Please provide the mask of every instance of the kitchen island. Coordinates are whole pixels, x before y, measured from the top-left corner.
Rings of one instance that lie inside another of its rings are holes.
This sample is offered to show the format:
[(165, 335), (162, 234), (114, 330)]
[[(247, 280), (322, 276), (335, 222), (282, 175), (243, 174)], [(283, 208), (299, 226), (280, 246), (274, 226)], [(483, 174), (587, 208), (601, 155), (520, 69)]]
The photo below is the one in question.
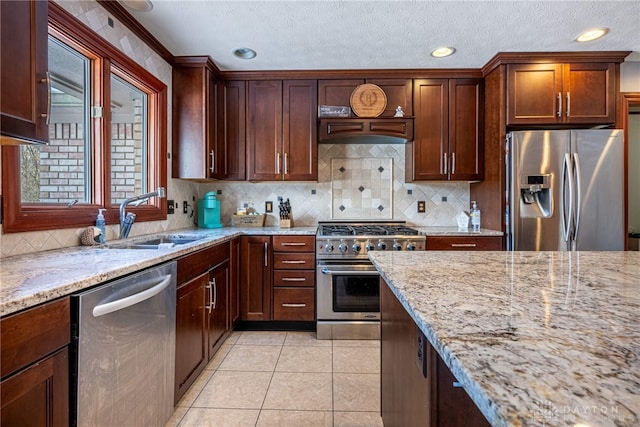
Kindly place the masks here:
[(392, 292), (488, 421), (495, 426), (581, 425), (586, 426), (638, 426), (640, 420), (640, 256), (635, 252), (372, 252), (369, 256)]

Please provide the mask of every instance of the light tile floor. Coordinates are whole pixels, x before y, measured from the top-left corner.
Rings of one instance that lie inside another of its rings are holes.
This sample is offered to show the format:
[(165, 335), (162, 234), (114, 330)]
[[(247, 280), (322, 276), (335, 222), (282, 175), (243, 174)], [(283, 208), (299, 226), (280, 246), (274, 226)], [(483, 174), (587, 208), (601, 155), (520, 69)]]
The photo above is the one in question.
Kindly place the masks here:
[(209, 426), (214, 427), (270, 427), (383, 427), (380, 412), (380, 341), (316, 340), (314, 332), (233, 332), (193, 385), (179, 402), (172, 418), (165, 427)]

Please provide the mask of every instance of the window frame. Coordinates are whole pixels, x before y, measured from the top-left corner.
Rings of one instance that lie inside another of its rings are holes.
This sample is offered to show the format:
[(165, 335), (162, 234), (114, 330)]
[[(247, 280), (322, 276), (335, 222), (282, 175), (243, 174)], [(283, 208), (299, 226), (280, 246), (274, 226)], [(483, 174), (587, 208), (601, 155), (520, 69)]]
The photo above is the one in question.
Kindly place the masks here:
[[(110, 106), (109, 84), (112, 71), (117, 70), (125, 79), (135, 82), (148, 95), (148, 129), (147, 178), (148, 192), (160, 186), (167, 188), (167, 86), (145, 69), (106, 41), (55, 3), (49, 2), (48, 33), (60, 40), (99, 57), (93, 60), (91, 74), (92, 105)], [(110, 172), (111, 108), (103, 108), (103, 118), (90, 118), (91, 126), (86, 132), (91, 132), (92, 163), (91, 168), (92, 199), (89, 203), (70, 206), (59, 204), (22, 203), (20, 185), (20, 146), (2, 146), (3, 233), (34, 231), (88, 226), (95, 224), (98, 208), (106, 208), (104, 213), (107, 224), (119, 224), (119, 205), (111, 203)], [(148, 203), (135, 207), (129, 206), (127, 210), (137, 214), (136, 222), (163, 220), (167, 219), (167, 198), (151, 198)]]

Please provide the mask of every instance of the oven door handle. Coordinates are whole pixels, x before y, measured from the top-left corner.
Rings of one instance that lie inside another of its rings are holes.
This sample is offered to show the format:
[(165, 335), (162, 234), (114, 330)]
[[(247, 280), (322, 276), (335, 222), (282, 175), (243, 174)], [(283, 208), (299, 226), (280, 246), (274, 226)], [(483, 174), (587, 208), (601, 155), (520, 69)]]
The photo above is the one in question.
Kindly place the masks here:
[(331, 270), (327, 268), (320, 269), (323, 274), (329, 275), (333, 274), (348, 275), (377, 275), (379, 274), (377, 270), (355, 271), (349, 271)]

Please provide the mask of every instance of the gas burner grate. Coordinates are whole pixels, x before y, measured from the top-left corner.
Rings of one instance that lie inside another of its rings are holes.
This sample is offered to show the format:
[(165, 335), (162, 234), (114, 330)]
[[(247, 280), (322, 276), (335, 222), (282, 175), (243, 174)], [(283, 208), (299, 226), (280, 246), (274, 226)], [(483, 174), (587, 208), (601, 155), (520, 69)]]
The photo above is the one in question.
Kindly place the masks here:
[(328, 225), (326, 224), (321, 226), (320, 235), (325, 236), (379, 236), (394, 235), (399, 236), (420, 235), (417, 230), (401, 225), (378, 225), (374, 224), (358, 225), (340, 225), (334, 224)]

